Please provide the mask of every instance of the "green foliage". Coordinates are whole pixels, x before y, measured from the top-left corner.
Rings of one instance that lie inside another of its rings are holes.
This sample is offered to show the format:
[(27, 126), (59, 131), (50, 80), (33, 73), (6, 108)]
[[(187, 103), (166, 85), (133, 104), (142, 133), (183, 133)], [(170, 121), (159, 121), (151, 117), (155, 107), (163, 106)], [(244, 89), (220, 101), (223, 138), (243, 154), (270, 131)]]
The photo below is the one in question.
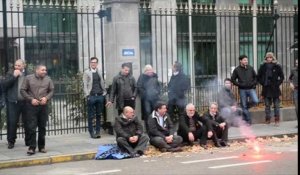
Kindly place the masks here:
[(70, 82), (66, 85), (66, 91), (68, 95), (66, 97), (66, 104), (63, 106), (68, 109), (70, 113), (69, 114), (67, 117), (69, 119), (74, 120), (77, 122), (74, 124), (78, 125), (81, 120), (85, 119), (87, 115), (86, 108), (86, 102), (83, 91), (83, 81), (82, 79), (83, 73), (78, 73), (71, 77), (66, 81)]

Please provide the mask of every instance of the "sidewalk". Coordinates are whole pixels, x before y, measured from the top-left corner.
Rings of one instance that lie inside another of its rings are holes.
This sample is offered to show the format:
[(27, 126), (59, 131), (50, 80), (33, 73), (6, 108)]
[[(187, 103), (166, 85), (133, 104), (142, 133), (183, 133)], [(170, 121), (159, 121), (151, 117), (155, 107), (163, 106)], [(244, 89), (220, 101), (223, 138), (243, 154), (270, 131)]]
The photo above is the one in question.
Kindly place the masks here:
[[(101, 139), (91, 139), (88, 133), (80, 133), (78, 134), (74, 134), (54, 136), (46, 136), (46, 145), (47, 153), (41, 153), (37, 152), (34, 156), (27, 156), (26, 152), (27, 148), (24, 143), (24, 139), (18, 139), (15, 145), (14, 149), (7, 149), (7, 144), (6, 140), (0, 140), (0, 169), (5, 168), (17, 167), (35, 165), (48, 164), (80, 160), (89, 160), (93, 159), (97, 150), (98, 146), (102, 144), (115, 143), (115, 136), (104, 134), (103, 133)], [(281, 122), (279, 127), (275, 127), (274, 124), (267, 125), (263, 124), (255, 124), (250, 127), (251, 129), (250, 131), (257, 137), (275, 136), (292, 135), (298, 134), (298, 128), (296, 128), (297, 124), (297, 120), (289, 121)], [(245, 139), (244, 135), (240, 133), (240, 129), (232, 126), (229, 130), (229, 140), (236, 140)]]

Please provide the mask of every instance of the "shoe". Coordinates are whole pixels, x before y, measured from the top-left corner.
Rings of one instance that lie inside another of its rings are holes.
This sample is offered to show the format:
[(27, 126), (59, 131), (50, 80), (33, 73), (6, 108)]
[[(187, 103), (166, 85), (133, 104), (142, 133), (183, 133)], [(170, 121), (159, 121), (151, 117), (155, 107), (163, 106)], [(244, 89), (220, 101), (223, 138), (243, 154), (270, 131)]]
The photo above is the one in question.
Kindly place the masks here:
[(13, 149), (14, 147), (14, 143), (12, 142), (8, 142), (8, 149)]
[(220, 142), (221, 146), (225, 147), (229, 147), (230, 146), (226, 141), (222, 141)]
[(33, 148), (29, 148), (27, 152), (27, 155), (30, 156), (35, 154), (35, 150)]
[(181, 152), (182, 151), (181, 147), (174, 147), (176, 148), (170, 148), (166, 150), (169, 152)]
[(221, 147), (223, 146), (219, 143), (221, 142), (217, 142), (213, 145), (215, 145), (215, 147)]
[(270, 118), (266, 118), (265, 123), (266, 124), (270, 124), (271, 123)]
[(90, 137), (94, 139), (96, 138), (96, 135), (94, 133), (90, 133)]
[(279, 116), (274, 116), (275, 118), (275, 126), (277, 126), (278, 128), (279, 124), (280, 118)]
[(141, 155), (137, 153), (134, 153), (129, 156), (132, 158), (137, 158), (141, 156)]
[(95, 137), (97, 138), (101, 138), (100, 132), (96, 132)]
[(208, 149), (208, 146), (205, 144), (200, 144), (201, 147), (205, 149)]
[(40, 151), (38, 152), (43, 153), (47, 153), (47, 150), (44, 148), (42, 148), (38, 150)]
[(137, 151), (137, 152), (140, 156), (144, 155), (144, 152), (140, 150)]
[(165, 148), (160, 148), (160, 150), (159, 148), (160, 152), (165, 153), (163, 152), (167, 152), (167, 149)]

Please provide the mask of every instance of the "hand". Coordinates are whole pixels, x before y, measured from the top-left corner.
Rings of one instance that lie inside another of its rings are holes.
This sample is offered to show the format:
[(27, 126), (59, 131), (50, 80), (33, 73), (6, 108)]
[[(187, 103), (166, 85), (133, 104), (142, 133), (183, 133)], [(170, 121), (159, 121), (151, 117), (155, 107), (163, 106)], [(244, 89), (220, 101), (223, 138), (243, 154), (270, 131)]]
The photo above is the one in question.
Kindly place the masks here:
[(238, 111), (237, 110), (237, 106), (233, 105), (235, 106), (231, 106), (231, 110), (234, 112)]
[(173, 135), (171, 135), (166, 137), (165, 138), (166, 142), (168, 143), (172, 143), (173, 141)]
[(46, 105), (48, 100), (46, 97), (42, 97), (40, 100), (40, 104), (42, 105)]
[(219, 127), (224, 130), (225, 128), (226, 123), (224, 122), (222, 123), (221, 124), (220, 122)]
[(17, 77), (21, 75), (22, 74), (20, 70), (14, 70), (13, 75), (15, 77)]
[(133, 136), (129, 138), (129, 141), (132, 143), (136, 143), (138, 141), (138, 137), (137, 136)]
[(135, 100), (135, 97), (131, 97), (132, 100)]
[(211, 138), (213, 136), (213, 132), (212, 131), (208, 131), (207, 136), (209, 138)]
[(35, 99), (32, 99), (31, 104), (34, 106), (38, 106), (40, 104), (39, 100)]
[(195, 140), (194, 136), (192, 132), (189, 132), (188, 135), (189, 141), (192, 142)]
[(290, 83), (290, 86), (291, 90), (294, 90), (295, 88), (294, 84), (292, 83)]
[(112, 106), (112, 102), (108, 101), (105, 106), (107, 107), (111, 107)]

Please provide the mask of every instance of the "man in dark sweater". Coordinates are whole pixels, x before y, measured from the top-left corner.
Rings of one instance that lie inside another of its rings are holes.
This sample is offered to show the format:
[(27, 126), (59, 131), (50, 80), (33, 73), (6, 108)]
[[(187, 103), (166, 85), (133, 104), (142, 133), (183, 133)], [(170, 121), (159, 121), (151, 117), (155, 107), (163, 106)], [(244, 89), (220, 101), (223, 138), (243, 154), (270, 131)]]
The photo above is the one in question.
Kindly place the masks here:
[(116, 97), (116, 106), (119, 116), (123, 111), (124, 106), (129, 106), (135, 109), (135, 102), (137, 94), (136, 81), (134, 77), (130, 74), (130, 70), (131, 68), (130, 63), (123, 63), (121, 67), (122, 67), (121, 72), (113, 78), (113, 80), (110, 95), (109, 100), (106, 106), (111, 106), (115, 99)]
[(132, 156), (130, 157), (138, 157), (144, 154), (144, 150), (146, 149), (149, 139), (148, 136), (143, 133), (143, 127), (141, 121), (135, 116), (133, 108), (132, 108), (128, 106), (124, 107), (123, 113), (119, 116), (115, 118), (115, 126), (114, 126), (116, 134), (117, 143), (120, 148), (127, 152)]
[[(105, 101), (105, 97), (107, 93), (106, 91), (104, 82), (101, 71), (97, 66), (98, 66), (98, 58), (94, 57), (93, 56), (90, 60), (90, 65), (89, 69), (85, 70), (84, 74), (83, 75), (84, 92), (86, 99), (87, 97), (88, 117), (88, 128), (91, 138), (99, 138), (101, 137), (100, 133), (101, 123), (100, 125), (101, 119), (101, 114), (103, 111)], [(93, 122), (93, 118), (96, 117), (96, 128), (94, 131)]]
[[(252, 122), (249, 110), (250, 106), (256, 105), (259, 101), (255, 90), (257, 82), (256, 77), (256, 73), (252, 66), (248, 65), (248, 58), (246, 55), (242, 55), (239, 57), (240, 65), (235, 68), (232, 74), (231, 79), (233, 84), (237, 86), (238, 86), (242, 110), (243, 110), (243, 119), (251, 126)], [(250, 99), (248, 102), (248, 98), (252, 99), (250, 104)]]
[(265, 61), (260, 67), (258, 71), (258, 81), (262, 86), (262, 91), (261, 95), (264, 100), (265, 104), (266, 124), (270, 124), (271, 116), (271, 110), (272, 102), (274, 105), (274, 111), (275, 125), (277, 126), (279, 125), (280, 115), (280, 98), (279, 98), (281, 94), (280, 86), (282, 83), (284, 79), (284, 75), (281, 67), (277, 62), (276, 58), (272, 52), (268, 52), (265, 57)]
[(5, 89), (7, 97), (7, 106), (8, 110), (7, 121), (7, 133), (8, 149), (10, 149), (14, 148), (14, 146), (17, 136), (17, 125), (19, 121), (19, 119), (22, 115), (22, 120), (24, 125), (25, 133), (25, 145), (27, 145), (28, 147), (27, 124), (25, 102), (25, 98), (21, 95), (20, 90), (21, 86), (26, 75), (25, 70), (25, 61), (21, 59), (17, 59), (19, 60), (16, 60), (14, 66), (14, 70), (8, 72), (5, 78), (5, 80), (3, 80), (3, 86)]

